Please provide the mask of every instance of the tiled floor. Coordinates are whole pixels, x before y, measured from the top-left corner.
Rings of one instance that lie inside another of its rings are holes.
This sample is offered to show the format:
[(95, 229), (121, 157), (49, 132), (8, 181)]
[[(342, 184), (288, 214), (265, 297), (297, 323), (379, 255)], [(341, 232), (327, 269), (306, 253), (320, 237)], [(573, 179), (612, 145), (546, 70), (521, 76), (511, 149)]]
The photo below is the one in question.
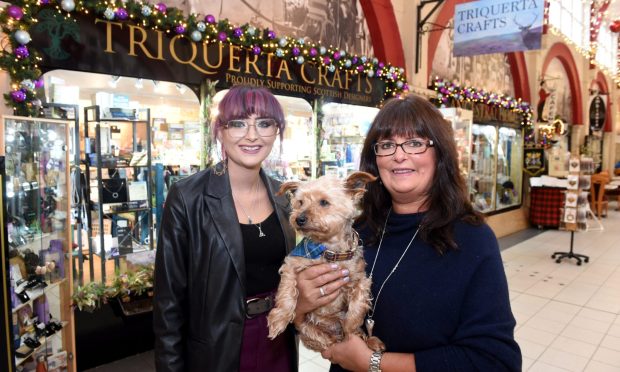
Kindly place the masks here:
[[(569, 250), (571, 233), (563, 231), (551, 230), (541, 232), (529, 230), (513, 236), (500, 239), (500, 243), (510, 290), (512, 308), (517, 320), (516, 337), (522, 349), (524, 371), (541, 372), (567, 371), (620, 372), (620, 212), (610, 211), (608, 217), (602, 220), (604, 231), (596, 231), (597, 223), (590, 231), (574, 233), (574, 252), (590, 255), (590, 262), (577, 267), (575, 260), (564, 260), (560, 265), (550, 258), (552, 252)], [(145, 371), (153, 370), (152, 353), (147, 353), (96, 368), (96, 372)], [(329, 363), (318, 354), (302, 348), (300, 355), (300, 372), (328, 372)]]

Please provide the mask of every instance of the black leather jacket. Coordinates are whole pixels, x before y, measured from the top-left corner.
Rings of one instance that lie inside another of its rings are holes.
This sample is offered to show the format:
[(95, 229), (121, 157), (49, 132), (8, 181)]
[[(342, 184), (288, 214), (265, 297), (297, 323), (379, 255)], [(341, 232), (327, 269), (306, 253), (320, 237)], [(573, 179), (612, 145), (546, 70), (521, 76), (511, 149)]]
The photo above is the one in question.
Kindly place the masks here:
[[(154, 322), (156, 371), (237, 371), (240, 364), (240, 354), (245, 315), (246, 280), (243, 241), (231, 192), (228, 174), (219, 176), (209, 169), (175, 183), (170, 189), (166, 202), (157, 244), (155, 272)], [(261, 169), (260, 175), (267, 188), (285, 236), (287, 252), (295, 245), (295, 235), (288, 222), (288, 200), (283, 196), (274, 196), (281, 183), (267, 177)]]

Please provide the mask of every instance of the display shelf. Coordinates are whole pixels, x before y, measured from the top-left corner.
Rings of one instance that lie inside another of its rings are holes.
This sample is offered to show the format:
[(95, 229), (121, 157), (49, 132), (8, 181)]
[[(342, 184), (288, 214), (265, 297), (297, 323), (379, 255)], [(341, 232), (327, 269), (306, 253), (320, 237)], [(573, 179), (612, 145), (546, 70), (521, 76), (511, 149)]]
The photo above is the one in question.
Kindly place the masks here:
[[(37, 348), (31, 349), (30, 353), (25, 357), (21, 358), (16, 356), (15, 361), (16, 366), (20, 366), (22, 364), (34, 355), (35, 355), (40, 351), (47, 347), (47, 341), (52, 338), (61, 336), (63, 334), (59, 331), (49, 336), (41, 336), (38, 340), (41, 345)], [(66, 320), (61, 322), (63, 330), (69, 324)]]
[(26, 290), (27, 296), (28, 294), (29, 299), (28, 301), (16, 306), (12, 309), (12, 313), (15, 314), (21, 309), (27, 306), (32, 306), (33, 302), (38, 298), (48, 293), (56, 287), (65, 282), (66, 278), (60, 280), (55, 282), (46, 282), (47, 286), (40, 288), (36, 288), (32, 290)]
[[(102, 118), (99, 105), (84, 108), (85, 120), (84, 124), (85, 142), (89, 144), (83, 160), (85, 171), (86, 181), (89, 187), (84, 196), (85, 209), (94, 213), (87, 213), (88, 250), (91, 281), (94, 281), (94, 265), (92, 256), (101, 257), (101, 281), (106, 282), (106, 261), (113, 258), (115, 268), (120, 269), (120, 257), (134, 252), (153, 248), (153, 224), (151, 192), (152, 184), (150, 110), (146, 109), (137, 111), (135, 118)], [(110, 255), (113, 250), (109, 249), (110, 240), (105, 237), (113, 232), (117, 238), (124, 236), (126, 240), (128, 235), (144, 244), (139, 247), (124, 247)], [(95, 227), (118, 225), (118, 218), (124, 215), (133, 217), (125, 218), (127, 225), (122, 228), (118, 227), (108, 232), (98, 233)], [(147, 190), (131, 193), (134, 182), (144, 182)], [(83, 272), (84, 259), (78, 257), (79, 272)], [(123, 161), (122, 165), (114, 164), (118, 159)], [(94, 139), (91, 132), (89, 128), (94, 130)], [(119, 124), (112, 127), (110, 123)], [(107, 174), (104, 178), (104, 169)]]

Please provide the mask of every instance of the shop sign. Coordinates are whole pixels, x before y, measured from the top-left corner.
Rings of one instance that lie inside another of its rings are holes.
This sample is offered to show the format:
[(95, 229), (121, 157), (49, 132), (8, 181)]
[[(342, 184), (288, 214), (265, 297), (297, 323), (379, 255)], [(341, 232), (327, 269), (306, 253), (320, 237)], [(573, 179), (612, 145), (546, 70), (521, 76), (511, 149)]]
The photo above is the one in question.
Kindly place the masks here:
[(544, 159), (544, 148), (524, 148), (524, 156), (523, 171), (532, 176), (537, 176), (541, 174), (545, 170)]
[(591, 132), (595, 131), (601, 131), (604, 125), (606, 117), (606, 108), (604, 96), (596, 94), (598, 95), (591, 97), (590, 105), (589, 109), (590, 129)]
[(463, 56), (540, 49), (544, 15), (545, 0), (480, 0), (456, 5), (454, 19), (454, 56)]
[[(325, 66), (278, 58), (272, 54), (255, 54), (241, 46), (225, 43), (196, 43), (181, 35), (171, 35), (163, 31), (122, 22), (109, 21), (84, 15), (76, 15), (76, 21), (71, 28), (60, 26), (56, 28), (67, 32), (31, 32), (33, 41), (42, 53), (43, 59), (40, 65), (44, 70), (63, 69), (109, 74), (183, 83), (192, 86), (198, 86), (205, 78), (218, 82), (217, 87), (221, 89), (240, 84), (262, 86), (277, 94), (301, 97), (309, 100), (320, 98), (330, 101), (369, 106), (377, 106), (384, 98), (385, 84), (383, 80), (347, 70), (336, 69), (332, 72)], [(60, 22), (56, 17), (39, 22)]]
[(517, 112), (497, 106), (493, 106), (483, 103), (473, 103), (473, 119), (475, 123), (481, 123), (479, 124), (496, 122), (505, 123), (512, 123), (516, 125), (519, 125), (521, 121), (521, 115)]

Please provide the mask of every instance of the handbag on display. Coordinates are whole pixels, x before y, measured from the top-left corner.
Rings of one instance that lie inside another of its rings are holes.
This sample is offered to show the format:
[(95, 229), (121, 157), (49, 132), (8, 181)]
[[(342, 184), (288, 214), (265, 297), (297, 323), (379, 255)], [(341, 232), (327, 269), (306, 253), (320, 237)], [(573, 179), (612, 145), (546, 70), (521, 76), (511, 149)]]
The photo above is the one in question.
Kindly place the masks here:
[(102, 186), (102, 203), (123, 203), (128, 201), (127, 180), (123, 178), (111, 178), (101, 180)]

